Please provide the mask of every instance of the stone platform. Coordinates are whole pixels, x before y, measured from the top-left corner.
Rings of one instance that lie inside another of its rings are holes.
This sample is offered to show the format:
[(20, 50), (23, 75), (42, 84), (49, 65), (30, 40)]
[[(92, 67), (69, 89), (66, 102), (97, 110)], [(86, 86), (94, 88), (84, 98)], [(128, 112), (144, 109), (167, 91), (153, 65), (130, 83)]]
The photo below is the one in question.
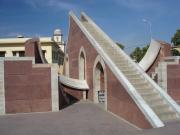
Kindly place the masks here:
[(169, 123), (167, 127), (156, 129), (140, 130), (134, 127), (123, 120), (114, 116), (110, 113), (105, 111), (101, 108), (94, 104), (89, 102), (84, 102), (80, 101), (80, 102), (74, 104), (70, 106), (59, 112), (36, 113), (26, 114), (22, 114), (8, 115), (0, 116), (0, 134), (3, 135), (171, 135), (179, 135), (180, 131), (180, 122)]

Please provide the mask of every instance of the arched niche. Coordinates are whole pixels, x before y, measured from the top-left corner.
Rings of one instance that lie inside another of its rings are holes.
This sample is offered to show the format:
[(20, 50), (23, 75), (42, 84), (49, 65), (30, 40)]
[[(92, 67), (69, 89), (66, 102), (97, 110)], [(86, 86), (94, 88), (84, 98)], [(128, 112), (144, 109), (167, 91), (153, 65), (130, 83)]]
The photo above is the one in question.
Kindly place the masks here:
[[(82, 80), (86, 80), (86, 56), (85, 49), (82, 47), (81, 46), (79, 53), (78, 66), (79, 64), (79, 79)], [(86, 100), (87, 98), (87, 91), (83, 91), (83, 99)]]
[(69, 59), (68, 54), (66, 54), (65, 59), (65, 76), (69, 77)]
[(94, 102), (100, 105), (106, 109), (107, 109), (107, 76), (106, 71), (105, 64), (102, 58), (98, 55), (95, 60), (93, 67), (93, 98)]

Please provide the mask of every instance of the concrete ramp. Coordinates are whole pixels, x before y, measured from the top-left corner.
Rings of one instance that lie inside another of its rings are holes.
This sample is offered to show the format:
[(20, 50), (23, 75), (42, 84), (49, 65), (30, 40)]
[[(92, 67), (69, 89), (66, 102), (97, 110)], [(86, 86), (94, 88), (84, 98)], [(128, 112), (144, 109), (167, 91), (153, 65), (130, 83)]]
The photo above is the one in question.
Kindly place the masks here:
[(147, 71), (149, 69), (156, 59), (158, 55), (161, 48), (161, 47), (160, 43), (152, 39), (151, 38), (151, 42), (149, 47), (145, 55), (139, 63), (139, 66), (145, 71)]
[[(81, 13), (81, 17), (80, 21), (71, 11), (70, 15), (89, 41), (94, 48), (103, 59), (111, 71), (118, 80), (120, 84), (124, 87), (126, 91), (144, 115), (152, 127), (156, 128), (164, 126), (166, 121), (179, 119), (180, 115), (180, 108), (172, 98), (166, 93), (146, 74), (142, 68), (132, 61), (132, 59), (115, 44), (110, 37), (105, 34), (85, 13)], [(154, 58), (157, 54), (157, 52), (149, 63), (149, 66), (153, 62)], [(143, 68), (146, 69), (148, 66)], [(155, 44), (153, 42), (153, 47)]]

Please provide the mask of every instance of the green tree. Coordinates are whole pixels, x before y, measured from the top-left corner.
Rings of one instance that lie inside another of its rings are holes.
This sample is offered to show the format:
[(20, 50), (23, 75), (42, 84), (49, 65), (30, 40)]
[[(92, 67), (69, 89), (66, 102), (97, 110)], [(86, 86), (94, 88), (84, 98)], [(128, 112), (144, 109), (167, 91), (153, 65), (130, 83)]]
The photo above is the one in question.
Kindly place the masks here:
[(146, 53), (149, 47), (149, 45), (146, 45), (146, 46), (142, 48), (142, 56), (143, 58)]
[(123, 51), (125, 47), (123, 47), (125, 46), (120, 43), (116, 42), (117, 46), (118, 45)]
[(140, 62), (141, 60), (144, 56), (147, 51), (147, 50), (149, 47), (149, 45), (146, 46), (142, 48), (138, 47), (136, 47), (132, 53), (131, 52), (130, 57), (136, 61), (136, 62)]
[(172, 55), (175, 56), (180, 56), (180, 52), (178, 50), (174, 49), (172, 49), (171, 52)]
[(176, 46), (180, 45), (180, 29), (178, 29), (172, 38), (171, 41), (172, 42), (174, 46)]
[[(174, 46), (176, 46), (180, 45), (180, 30), (179, 28), (171, 39), (171, 43), (172, 42)], [(173, 56), (180, 56), (180, 52), (178, 50), (174, 49), (172, 49), (171, 52)]]

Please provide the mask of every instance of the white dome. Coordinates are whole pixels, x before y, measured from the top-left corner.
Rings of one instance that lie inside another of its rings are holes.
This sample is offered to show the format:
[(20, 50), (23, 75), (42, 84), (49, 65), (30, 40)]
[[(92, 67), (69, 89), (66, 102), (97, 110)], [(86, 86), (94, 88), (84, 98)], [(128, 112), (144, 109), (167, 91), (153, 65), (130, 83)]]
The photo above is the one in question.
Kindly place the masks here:
[(54, 31), (54, 35), (61, 35), (61, 30), (59, 29), (55, 29)]

